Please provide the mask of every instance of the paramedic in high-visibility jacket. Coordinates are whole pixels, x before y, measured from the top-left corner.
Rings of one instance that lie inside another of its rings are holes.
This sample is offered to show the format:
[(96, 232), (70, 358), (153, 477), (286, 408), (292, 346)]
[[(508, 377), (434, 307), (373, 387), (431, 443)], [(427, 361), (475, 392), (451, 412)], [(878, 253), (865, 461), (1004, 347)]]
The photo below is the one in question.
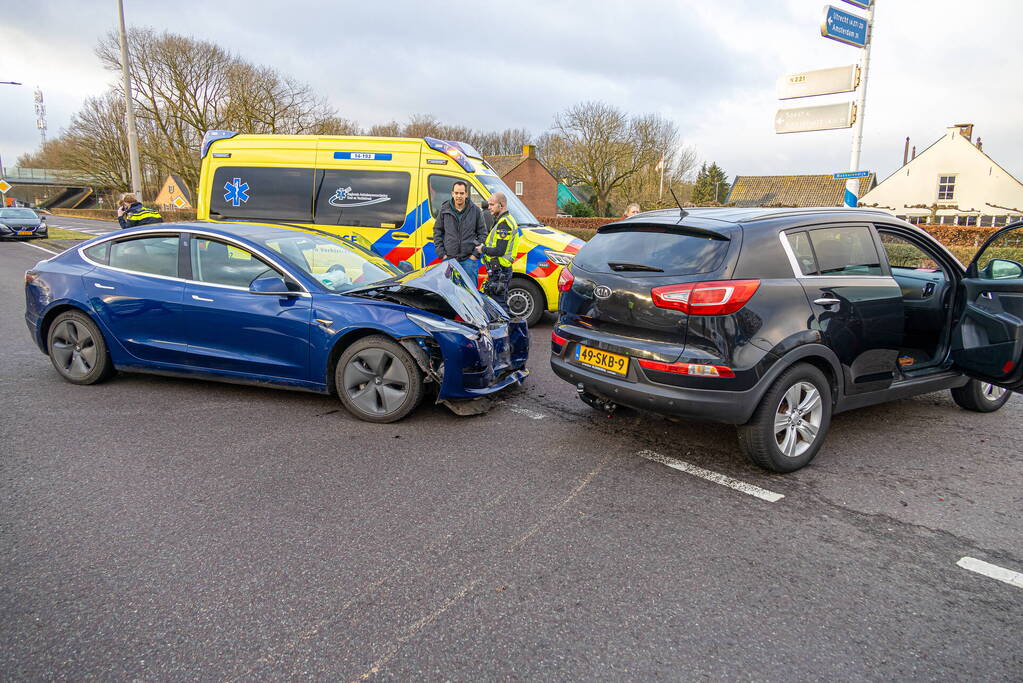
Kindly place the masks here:
[(494, 223), (483, 244), (479, 248), (483, 263), (489, 275), (483, 291), (506, 309), (508, 290), (512, 274), (512, 266), (516, 257), (519, 228), (514, 218), (507, 210), (507, 197), (501, 192), (495, 192), (488, 198), (488, 208), (495, 218)]
[(156, 223), (162, 223), (163, 219), (160, 213), (152, 209), (145, 207), (139, 202), (134, 194), (128, 193), (123, 195), (119, 203), (117, 211), (117, 217), (121, 228), (127, 228)]

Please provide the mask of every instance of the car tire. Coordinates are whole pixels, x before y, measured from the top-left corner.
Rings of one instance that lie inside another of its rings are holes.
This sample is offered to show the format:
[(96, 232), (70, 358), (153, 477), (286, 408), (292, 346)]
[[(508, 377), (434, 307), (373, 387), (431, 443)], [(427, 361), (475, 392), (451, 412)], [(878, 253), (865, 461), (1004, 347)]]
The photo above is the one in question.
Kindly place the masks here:
[(64, 380), (74, 384), (88, 385), (100, 382), (112, 376), (115, 371), (105, 340), (97, 325), (84, 313), (76, 310), (63, 312), (55, 318), (49, 328), (47, 335), (47, 352), (54, 367)]
[(953, 400), (959, 407), (970, 411), (984, 413), (997, 411), (1009, 400), (1012, 392), (975, 379), (971, 379), (968, 383), (961, 387), (950, 389)]
[(335, 367), (335, 386), (340, 399), (348, 411), (361, 420), (378, 423), (389, 423), (402, 419), (420, 403), (424, 392), (424, 383), (422, 373), (415, 361), (407, 351), (397, 343), (385, 336), (374, 335), (360, 339), (347, 348), (341, 355)]
[(546, 306), (546, 300), (540, 287), (531, 280), (521, 277), (517, 277), (512, 279), (509, 285), (507, 300), (508, 309), (512, 316), (523, 318), (530, 328), (540, 321)]
[(809, 464), (818, 453), (826, 437), (832, 412), (832, 397), (830, 384), (822, 372), (812, 365), (801, 363), (786, 370), (772, 385), (762, 399), (749, 423), (738, 427), (738, 437), (741, 448), (750, 461), (767, 470), (783, 473), (795, 471)]

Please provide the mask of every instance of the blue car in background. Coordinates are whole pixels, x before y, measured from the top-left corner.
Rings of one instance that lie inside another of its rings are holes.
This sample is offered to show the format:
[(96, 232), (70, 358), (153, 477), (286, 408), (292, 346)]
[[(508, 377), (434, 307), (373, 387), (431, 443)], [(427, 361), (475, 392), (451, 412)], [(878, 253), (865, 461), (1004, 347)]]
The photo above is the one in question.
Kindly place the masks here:
[(529, 340), (525, 322), (509, 318), (502, 308), (476, 290), (456, 262), (451, 260), (409, 273), (359, 245), (313, 229), (257, 224), (192, 223), (151, 225), (94, 239), (40, 263), (26, 273), (26, 322), (37, 344), (63, 378), (75, 384), (91, 384), (107, 378), (117, 370), (149, 372), (335, 393), (352, 414), (370, 422), (393, 422), (409, 414), (432, 386), (438, 399), (460, 413), (479, 412), (466, 403), (525, 380)]

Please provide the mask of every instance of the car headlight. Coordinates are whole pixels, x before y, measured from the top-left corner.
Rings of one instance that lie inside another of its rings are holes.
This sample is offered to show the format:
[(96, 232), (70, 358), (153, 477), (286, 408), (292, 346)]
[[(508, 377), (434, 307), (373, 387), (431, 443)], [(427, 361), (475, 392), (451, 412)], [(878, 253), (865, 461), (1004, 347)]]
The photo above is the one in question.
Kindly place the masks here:
[(567, 266), (572, 262), (574, 255), (566, 252), (560, 252), (552, 250), (545, 250), (546, 252), (547, 259), (559, 266)]
[(442, 331), (459, 333), (471, 337), (475, 337), (478, 333), (466, 325), (460, 324), (453, 321), (435, 319), (411, 313), (406, 313), (406, 317), (412, 322), (428, 332)]

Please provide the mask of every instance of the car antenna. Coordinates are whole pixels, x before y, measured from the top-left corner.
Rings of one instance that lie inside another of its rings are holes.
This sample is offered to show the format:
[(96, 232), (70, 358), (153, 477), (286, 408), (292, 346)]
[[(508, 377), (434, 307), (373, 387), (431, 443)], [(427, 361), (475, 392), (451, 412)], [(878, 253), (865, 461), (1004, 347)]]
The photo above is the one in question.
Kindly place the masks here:
[(672, 188), (669, 183), (669, 190), (678, 207), (680, 210), (680, 216), (678, 222), (679, 222), (689, 214), (682, 206), (674, 192)]

